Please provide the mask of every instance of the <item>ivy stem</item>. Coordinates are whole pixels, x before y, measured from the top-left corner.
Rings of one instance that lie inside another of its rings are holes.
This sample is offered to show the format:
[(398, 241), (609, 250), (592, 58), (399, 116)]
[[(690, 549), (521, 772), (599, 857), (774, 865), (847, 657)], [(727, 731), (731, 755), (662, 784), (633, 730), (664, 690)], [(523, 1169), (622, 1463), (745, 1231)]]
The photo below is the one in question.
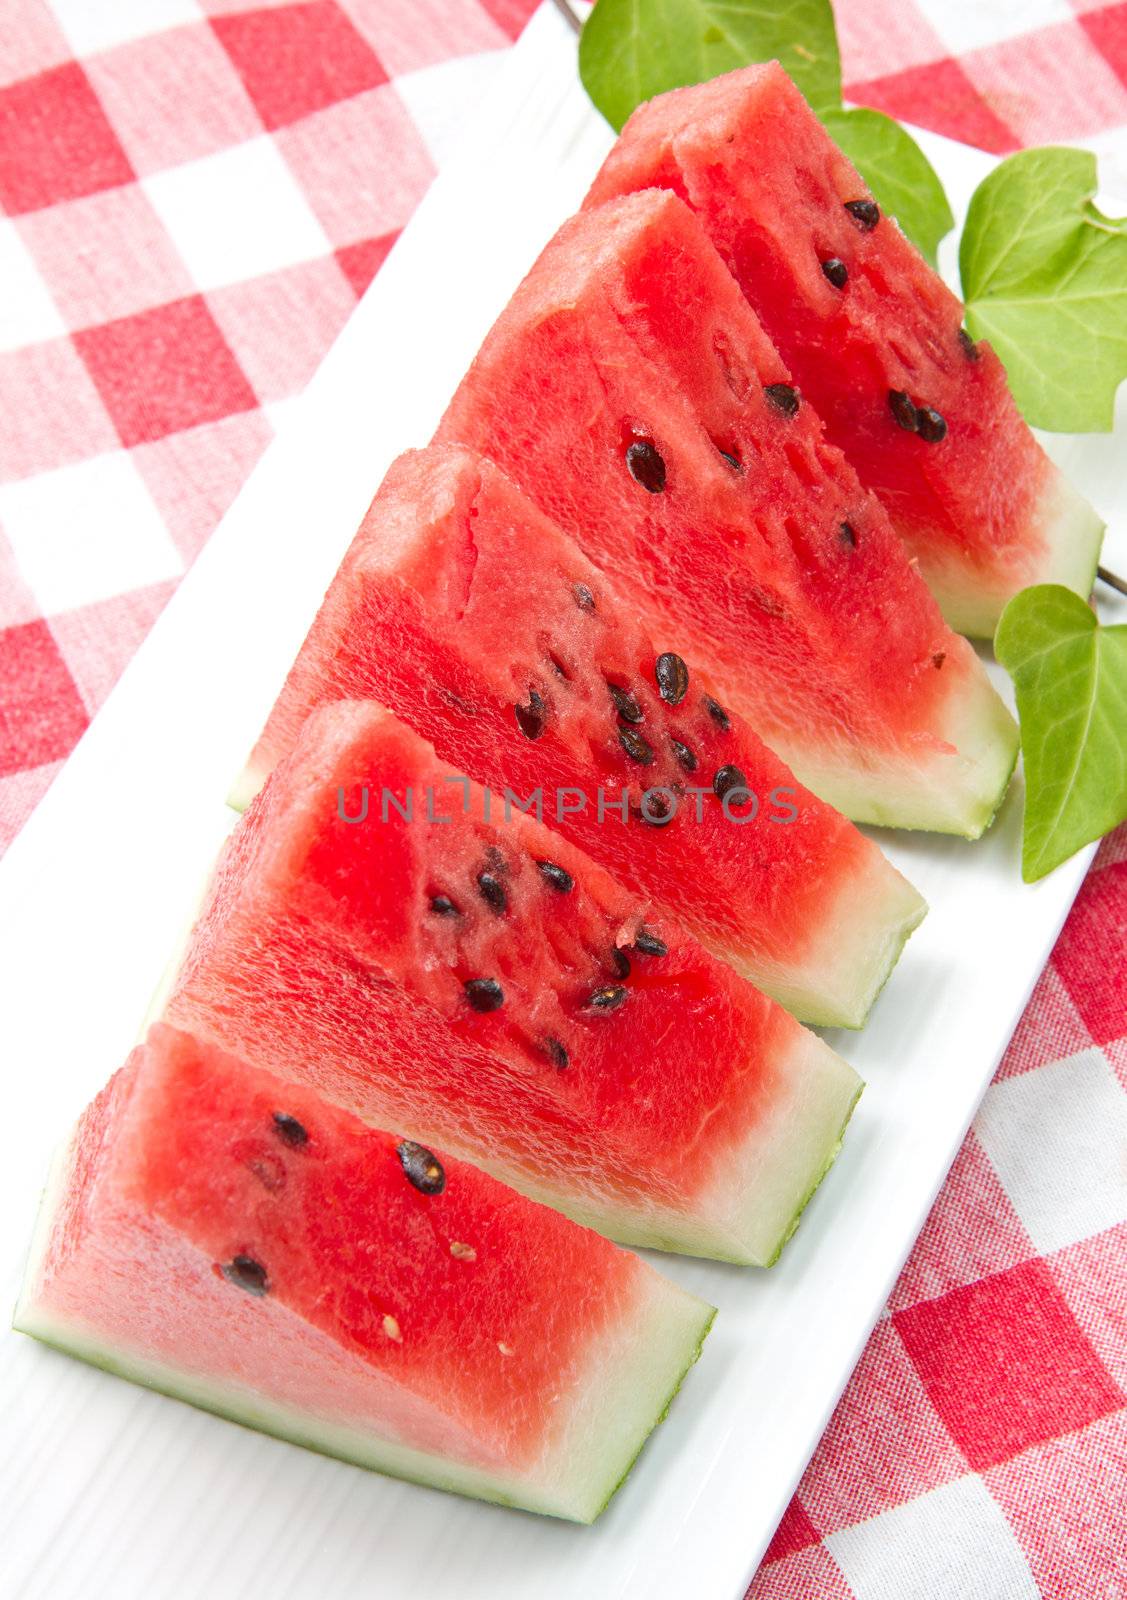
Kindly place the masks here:
[(557, 9), (568, 22), (574, 32), (579, 33), (582, 25), (579, 18), (568, 2), (568, 0), (554, 0)]
[(1127, 581), (1103, 566), (1098, 566), (1097, 571), (1098, 579), (1121, 594), (1127, 595)]

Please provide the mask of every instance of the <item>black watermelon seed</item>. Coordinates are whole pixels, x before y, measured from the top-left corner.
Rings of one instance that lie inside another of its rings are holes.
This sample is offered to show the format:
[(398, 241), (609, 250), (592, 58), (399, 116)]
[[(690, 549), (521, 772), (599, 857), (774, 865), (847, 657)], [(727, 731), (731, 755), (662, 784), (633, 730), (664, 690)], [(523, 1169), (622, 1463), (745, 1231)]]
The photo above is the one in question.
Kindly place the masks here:
[(493, 912), (501, 916), (507, 909), (508, 904), (505, 888), (497, 876), (484, 870), (478, 876), (476, 881), (482, 897)]
[(631, 727), (620, 727), (617, 731), (620, 744), (629, 758), (636, 763), (647, 766), (654, 762), (654, 751), (644, 737)]
[(547, 709), (541, 696), (534, 690), (530, 692), (528, 706), (519, 704), (514, 707), (515, 716), (519, 727), (524, 736), (530, 740), (537, 740), (544, 731), (547, 717)]
[(620, 947), (614, 946), (611, 952), (611, 962), (618, 976), (624, 979), (630, 976), (631, 964), (628, 956)]
[(799, 391), (791, 385), (779, 383), (765, 386), (764, 393), (770, 404), (784, 416), (791, 418), (797, 413), (800, 403)]
[(718, 798), (722, 799), (729, 793), (736, 789), (747, 789), (745, 774), (737, 766), (728, 764), (718, 770), (713, 779), (713, 789)]
[(431, 897), (430, 904), (430, 909), (434, 914), (444, 917), (456, 917), (461, 915), (458, 906), (448, 897), (440, 893)]
[(850, 548), (856, 548), (858, 542), (855, 530), (850, 523), (842, 521), (839, 526), (839, 537), (842, 544)]
[(255, 1296), (262, 1297), (268, 1293), (269, 1285), (266, 1270), (263, 1265), (253, 1258), (244, 1254), (238, 1254), (233, 1257), (232, 1261), (222, 1266), (222, 1274), (228, 1281)]
[(628, 997), (628, 990), (620, 985), (608, 985), (595, 989), (589, 996), (587, 1002), (588, 1008), (601, 1011), (614, 1011), (621, 1007)]
[(650, 441), (636, 440), (627, 447), (625, 455), (626, 463), (633, 478), (649, 493), (656, 494), (664, 490), (666, 483), (666, 467), (663, 457)]
[(658, 957), (666, 956), (668, 952), (668, 947), (665, 942), (648, 930), (641, 928), (636, 935), (634, 941), (634, 949), (641, 954)]
[(873, 200), (864, 199), (845, 202), (844, 207), (859, 225), (863, 232), (870, 232), (876, 227), (880, 219), (880, 211), (878, 206)]
[(463, 988), (467, 999), (473, 1010), (482, 1013), (490, 1013), (500, 1008), (504, 1000), (503, 990), (495, 980), (487, 978), (476, 978), (465, 981)]
[(932, 655), (932, 664), (937, 670), (942, 668), (946, 658), (946, 652), (937, 652)]
[(980, 358), (980, 352), (977, 344), (965, 328), (960, 327), (957, 336), (963, 351), (967, 358), (977, 362)]
[(702, 704), (713, 722), (723, 731), (728, 731), (731, 725), (729, 715), (719, 703), (709, 696), (705, 696), (702, 700)]
[(742, 464), (737, 456), (723, 449), (719, 449), (719, 453), (732, 469), (738, 472), (743, 472)]
[(831, 257), (821, 262), (821, 269), (827, 280), (836, 288), (840, 289), (844, 288), (848, 280), (848, 270), (844, 261), (836, 257)]
[(917, 432), (919, 437), (928, 443), (938, 443), (945, 438), (948, 430), (946, 420), (939, 411), (932, 407), (926, 406), (917, 409)]
[(698, 759), (690, 748), (681, 741), (671, 737), (670, 744), (675, 757), (682, 769), (688, 772), (692, 772), (696, 770), (699, 764)]
[(308, 1142), (308, 1132), (301, 1122), (293, 1116), (280, 1112), (273, 1112), (273, 1121), (278, 1135), (286, 1145), (295, 1148), (303, 1146)]
[(404, 1172), (411, 1184), (424, 1195), (435, 1195), (442, 1193), (445, 1187), (446, 1177), (442, 1164), (427, 1148), (412, 1140), (403, 1140), (397, 1147), (397, 1153)]
[(594, 595), (587, 585), (578, 582), (573, 585), (572, 592), (578, 607), (585, 612), (593, 612), (597, 609)]
[(888, 402), (891, 413), (898, 426), (907, 432), (916, 432), (919, 424), (919, 414), (909, 395), (903, 391), (891, 389), (888, 392)]
[(569, 1054), (563, 1043), (557, 1038), (550, 1036), (544, 1040), (544, 1048), (553, 1065), (560, 1071), (565, 1070), (569, 1064)]
[(642, 804), (633, 813), (645, 824), (655, 827), (664, 827), (671, 821), (675, 813), (673, 805), (661, 787), (645, 791)]
[(538, 869), (547, 882), (559, 893), (568, 893), (574, 888), (574, 880), (571, 874), (557, 864), (548, 859), (541, 859), (536, 862)]
[(658, 656), (655, 665), (655, 676), (661, 698), (670, 705), (678, 705), (684, 699), (689, 687), (689, 675), (686, 663), (678, 654), (666, 652)]
[(608, 683), (608, 689), (619, 716), (627, 723), (636, 724), (644, 721), (644, 713), (635, 696), (629, 689), (623, 688), (612, 683)]

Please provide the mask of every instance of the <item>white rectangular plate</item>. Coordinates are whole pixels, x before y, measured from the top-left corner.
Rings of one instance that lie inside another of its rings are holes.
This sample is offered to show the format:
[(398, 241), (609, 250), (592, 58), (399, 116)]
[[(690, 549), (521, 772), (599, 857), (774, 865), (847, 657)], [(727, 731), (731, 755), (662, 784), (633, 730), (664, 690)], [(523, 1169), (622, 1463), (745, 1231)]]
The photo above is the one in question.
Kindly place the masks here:
[[(54, 1600), (260, 1593), (277, 1600), (416, 1600), (423, 1592), (473, 1600), (739, 1600), (936, 1194), (1082, 879), (1087, 854), (1031, 889), (1019, 877), (1020, 795), (1016, 789), (992, 833), (980, 844), (883, 834), (881, 841), (932, 904), (865, 1033), (834, 1039), (869, 1082), (842, 1155), (779, 1265), (768, 1274), (665, 1258), (662, 1267), (722, 1310), (701, 1362), (616, 1501), (593, 1529), (559, 1525), (385, 1480), (245, 1431), (81, 1366), (9, 1332), (0, 1344), (0, 1411), (7, 1436), (0, 1463), (0, 1543), (11, 1593)], [(15, 1091), (0, 1164), (0, 1271), (12, 1303), (49, 1149), (129, 1049), (147, 1001), (230, 818), (223, 799), (374, 487), (398, 451), (425, 442), (485, 331), (551, 231), (576, 207), (611, 138), (576, 82), (573, 41), (557, 14), (544, 7), (501, 71), (477, 136), (439, 178), (305, 395), (0, 869), (0, 976), (4, 1065)], [(1114, 471), (1114, 442), (1109, 438), (1054, 442), (1083, 489), (1127, 526), (1127, 482)], [(978, 153), (932, 138), (926, 143), (958, 204), (991, 165)]]

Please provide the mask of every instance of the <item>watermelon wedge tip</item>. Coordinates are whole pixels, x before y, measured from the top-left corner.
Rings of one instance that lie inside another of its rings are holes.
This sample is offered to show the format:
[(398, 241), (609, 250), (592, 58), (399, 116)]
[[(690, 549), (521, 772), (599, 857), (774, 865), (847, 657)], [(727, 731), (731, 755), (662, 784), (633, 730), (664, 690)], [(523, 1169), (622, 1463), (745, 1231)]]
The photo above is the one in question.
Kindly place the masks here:
[(963, 328), (963, 306), (890, 218), (883, 217), (863, 180), (832, 140), (778, 61), (751, 66), (659, 96), (635, 110), (593, 184), (586, 204), (594, 208), (625, 194), (657, 187), (673, 191), (695, 211), (801, 388), (865, 485), (878, 497), (955, 630), (991, 639), (1006, 601), (1027, 585), (1059, 582), (1087, 599), (1094, 581), (1104, 527), (1101, 518), (1051, 461), (1016, 408), (1000, 361), (987, 342), (973, 342)]
[(83, 1116), (52, 1170), (15, 1319), (15, 1328), (118, 1375), (280, 1438), (396, 1477), (581, 1522), (592, 1522), (613, 1494), (701, 1350), (715, 1311), (631, 1255), (459, 1162), (370, 1128), (311, 1093), (159, 1024)]

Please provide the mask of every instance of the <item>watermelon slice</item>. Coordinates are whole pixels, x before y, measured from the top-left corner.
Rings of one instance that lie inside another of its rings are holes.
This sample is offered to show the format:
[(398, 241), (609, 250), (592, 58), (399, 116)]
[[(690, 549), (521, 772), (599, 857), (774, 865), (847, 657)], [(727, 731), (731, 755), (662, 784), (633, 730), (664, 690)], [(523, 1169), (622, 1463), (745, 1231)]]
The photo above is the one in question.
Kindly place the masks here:
[(585, 213), (563, 226), (495, 325), (441, 424), (440, 438), (462, 441), (492, 458), (579, 542), (598, 566), (629, 585), (652, 634), (677, 638), (729, 708), (739, 711), (811, 789), (857, 820), (976, 836), (989, 825), (1017, 756), (1017, 731), (971, 648), (948, 628), (878, 505), (833, 448), (695, 217), (671, 192), (652, 190)]
[(373, 703), (342, 703), (314, 712), (292, 757), (280, 765), (235, 830), (167, 1003), (167, 1019), (244, 1057), (307, 1084), (365, 1118), (478, 1163), (515, 1187), (622, 1241), (757, 1264), (773, 1261), (836, 1152), (861, 1083), (829, 1047), (568, 844), (533, 820), (454, 774), (424, 741)]
[(831, 140), (785, 71), (774, 61), (663, 95), (635, 111), (595, 182), (588, 203), (594, 206), (630, 191), (658, 186), (673, 190), (693, 207), (797, 381), (866, 486), (878, 495), (954, 628), (990, 638), (1007, 599), (1027, 584), (1060, 583), (1087, 597), (1093, 584), (1103, 528), (1098, 516), (1048, 459), (1014, 405), (1001, 364), (988, 344), (974, 344), (962, 329), (962, 306), (891, 220), (882, 218), (863, 181)]
[[(657, 650), (605, 576), (493, 466), (465, 450), (432, 448), (395, 464), (326, 598), (238, 790), (243, 800), (296, 740), (306, 715), (315, 704), (348, 696), (379, 700), (426, 737), (456, 770), (527, 799), (541, 795), (543, 816), (638, 894), (670, 910), (701, 941), (806, 1021), (859, 1027), (924, 906), (919, 896), (856, 829), (807, 791), (739, 719), (728, 715), (679, 655)], [(732, 786), (725, 806), (717, 792), (730, 782), (756, 797), (742, 801)]]
[(107, 1369), (260, 1430), (394, 1476), (584, 1522), (593, 1521), (615, 1490), (699, 1353), (714, 1311), (627, 1252), (514, 1193), (476, 1169), (371, 1128), (308, 1092), (159, 1024), (85, 1113), (51, 1174), (15, 1327)]

